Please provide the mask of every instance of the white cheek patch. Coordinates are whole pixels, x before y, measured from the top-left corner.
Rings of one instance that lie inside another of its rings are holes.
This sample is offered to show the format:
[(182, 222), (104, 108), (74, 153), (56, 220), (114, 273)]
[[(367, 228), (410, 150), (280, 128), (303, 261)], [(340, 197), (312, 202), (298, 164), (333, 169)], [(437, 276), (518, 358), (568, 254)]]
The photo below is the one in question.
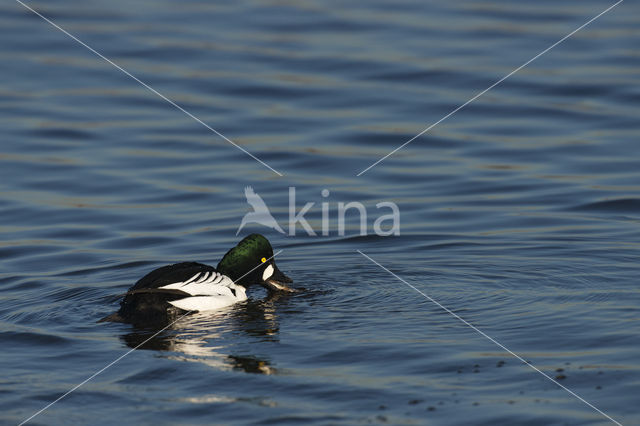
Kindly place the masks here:
[(265, 269), (262, 276), (262, 280), (265, 281), (274, 274), (274, 267), (270, 264)]

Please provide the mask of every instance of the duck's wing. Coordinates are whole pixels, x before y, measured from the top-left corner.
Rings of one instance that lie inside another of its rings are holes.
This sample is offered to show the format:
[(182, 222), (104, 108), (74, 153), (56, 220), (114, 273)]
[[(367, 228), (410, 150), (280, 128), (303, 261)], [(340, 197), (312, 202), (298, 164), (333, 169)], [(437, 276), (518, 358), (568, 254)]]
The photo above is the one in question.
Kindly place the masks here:
[(163, 291), (175, 291), (187, 293), (188, 295), (167, 302), (178, 308), (189, 311), (206, 311), (215, 310), (235, 303), (246, 299), (246, 295), (244, 287), (235, 284), (230, 278), (215, 271), (203, 273), (192, 279), (187, 282), (181, 282), (169, 284), (157, 289)]
[(151, 272), (138, 281), (126, 294), (122, 301), (118, 315), (126, 321), (136, 316), (146, 317), (160, 317), (166, 314), (167, 303), (184, 310), (191, 311), (200, 311), (216, 309), (246, 299), (245, 288), (237, 285), (228, 277), (219, 273), (212, 266), (191, 262), (185, 262), (159, 268)]
[(120, 295), (120, 297), (125, 296), (140, 294), (164, 294), (168, 296), (188, 297), (190, 294), (186, 292), (176, 289), (152, 288), (140, 288), (142, 289), (131, 290), (126, 293)]
[(200, 273), (182, 282), (171, 283), (158, 288), (158, 290), (168, 291), (176, 291), (185, 293), (190, 296), (227, 296), (236, 297), (237, 285), (227, 276), (214, 270)]
[(198, 279), (204, 273), (211, 272), (215, 272), (215, 268), (211, 266), (195, 262), (182, 262), (155, 269), (140, 279), (129, 290), (129, 292), (142, 289), (155, 289), (163, 287), (170, 284), (179, 283), (188, 283)]

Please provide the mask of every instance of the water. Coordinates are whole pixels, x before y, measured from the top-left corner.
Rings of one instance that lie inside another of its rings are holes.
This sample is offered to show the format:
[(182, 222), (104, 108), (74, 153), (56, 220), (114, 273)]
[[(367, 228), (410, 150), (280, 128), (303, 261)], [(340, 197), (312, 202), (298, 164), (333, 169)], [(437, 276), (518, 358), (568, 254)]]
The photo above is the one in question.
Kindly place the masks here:
[[(259, 289), (250, 289), (250, 301), (217, 313), (190, 317), (165, 330), (32, 420), (30, 424), (207, 424), (211, 423), (424, 424), (610, 424), (609, 420), (359, 254), (365, 253), (621, 423), (639, 423), (640, 384), (638, 258), (640, 254), (639, 34), (640, 10), (636, 2), (623, 3), (403, 149), (360, 176), (356, 174), (612, 4), (604, 1), (515, 3), (504, 1), (415, 2), (246, 1), (229, 3), (151, 1), (70, 2), (33, 3), (51, 19), (284, 174), (279, 177), (13, 1), (0, 6), (1, 58), (0, 119), (3, 131), (0, 159), (0, 419), (7, 424), (19, 423), (158, 331), (95, 321), (117, 310), (119, 295), (149, 270), (174, 261), (195, 260), (213, 264), (240, 239), (234, 233), (248, 208), (242, 190), (249, 184), (263, 197), (282, 226), (288, 222), (288, 186), (295, 186), (297, 207), (316, 202), (306, 219), (320, 233), (322, 201), (330, 203), (330, 235), (309, 238), (300, 226), (293, 238), (254, 224), (242, 232), (263, 232), (279, 251), (278, 266), (307, 291), (272, 299)], [(382, 212), (375, 203), (393, 200), (401, 211), (401, 236), (383, 237), (372, 234), (373, 222)], [(357, 218), (351, 215), (344, 237), (336, 232), (337, 202), (363, 202), (368, 212), (368, 236), (359, 236)]]

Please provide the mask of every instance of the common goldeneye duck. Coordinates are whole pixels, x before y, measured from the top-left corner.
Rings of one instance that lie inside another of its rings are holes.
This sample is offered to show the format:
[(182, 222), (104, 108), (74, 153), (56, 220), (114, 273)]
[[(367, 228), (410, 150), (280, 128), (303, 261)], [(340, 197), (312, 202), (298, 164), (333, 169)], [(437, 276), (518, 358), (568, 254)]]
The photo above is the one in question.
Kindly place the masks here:
[(135, 322), (144, 322), (165, 321), (179, 314), (190, 311), (206, 311), (215, 310), (247, 299), (246, 287), (255, 283), (260, 284), (271, 291), (294, 291), (285, 284), (293, 282), (278, 269), (274, 260), (273, 250), (268, 240), (260, 234), (251, 234), (239, 242), (237, 246), (228, 251), (216, 267), (194, 262), (185, 262), (169, 265), (153, 270), (134, 284), (123, 297), (119, 311), (98, 321)]

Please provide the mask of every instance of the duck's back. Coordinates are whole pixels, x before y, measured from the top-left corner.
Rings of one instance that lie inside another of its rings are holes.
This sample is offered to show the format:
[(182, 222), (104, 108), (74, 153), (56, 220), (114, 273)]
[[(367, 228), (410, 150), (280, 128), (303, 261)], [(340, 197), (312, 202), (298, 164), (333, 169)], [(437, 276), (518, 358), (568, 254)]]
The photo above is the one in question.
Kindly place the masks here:
[(148, 288), (159, 288), (170, 284), (187, 281), (198, 274), (208, 272), (212, 273), (216, 271), (214, 267), (196, 262), (182, 262), (158, 268), (150, 272), (135, 283), (129, 290), (130, 291)]

